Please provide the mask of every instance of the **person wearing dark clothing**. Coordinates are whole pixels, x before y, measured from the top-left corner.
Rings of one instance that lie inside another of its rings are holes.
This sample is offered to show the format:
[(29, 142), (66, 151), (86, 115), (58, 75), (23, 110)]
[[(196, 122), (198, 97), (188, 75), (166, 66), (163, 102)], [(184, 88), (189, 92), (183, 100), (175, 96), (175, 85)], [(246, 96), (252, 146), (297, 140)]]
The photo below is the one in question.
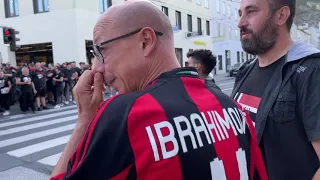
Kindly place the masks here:
[(72, 91), (75, 84), (75, 80), (77, 76), (76, 75), (76, 71), (73, 69), (72, 68), (70, 63), (67, 63), (67, 67), (64, 71), (64, 80), (65, 84), (64, 91), (65, 100), (65, 104), (69, 104), (70, 98), (71, 97), (72, 97), (72, 101), (74, 101), (74, 97)]
[(55, 70), (53, 65), (51, 64), (48, 65), (47, 76), (47, 82), (46, 84), (47, 88), (48, 102), (52, 104), (54, 104), (55, 100), (54, 93), (55, 95), (54, 91), (55, 93), (53, 82), (53, 78), (55, 75)]
[(31, 108), (32, 112), (35, 113), (34, 96), (37, 92), (35, 88), (34, 84), (30, 75), (29, 74), (29, 69), (25, 67), (23, 67), (22, 70), (22, 74), (21, 76), (16, 78), (16, 84), (20, 86), (21, 91), (20, 102), (20, 108), (22, 112), (25, 112)]
[(10, 104), (11, 98), (11, 90), (12, 86), (10, 81), (8, 77), (5, 76), (4, 71), (0, 70), (0, 107), (3, 108), (4, 108), (5, 112), (2, 114), (5, 116), (10, 115), (10, 108), (11, 102)]
[(207, 85), (209, 82), (210, 86), (211, 86), (220, 90), (220, 89), (215, 83), (214, 79), (209, 76), (210, 72), (213, 70), (216, 65), (216, 58), (212, 53), (210, 50), (200, 49), (198, 50), (196, 50), (188, 52), (187, 55), (188, 60), (187, 65), (188, 67), (192, 67), (196, 68), (199, 74), (199, 77), (204, 80)]
[(238, 26), (241, 33), (241, 43), (244, 50), (249, 54), (256, 55), (256, 59), (247, 62), (239, 69), (231, 97), (249, 111), (249, 115), (254, 122), (257, 133), (257, 138), (264, 160), (268, 175), (270, 180), (319, 180), (320, 178), (320, 103), (320, 50), (305, 42), (293, 40), (290, 33), (293, 22), (296, 5), (296, 0), (246, 0), (241, 2), (239, 13), (240, 17)]
[(63, 98), (62, 99), (64, 89), (63, 85), (64, 75), (61, 71), (61, 68), (57, 66), (56, 68), (55, 66), (55, 72), (53, 77), (52, 80), (54, 87), (55, 91), (56, 105), (54, 108), (60, 108), (63, 104), (62, 100)]
[(42, 69), (41, 64), (42, 63), (36, 63), (36, 67), (35, 69), (32, 73), (32, 79), (34, 83), (35, 87), (35, 88), (37, 92), (35, 96), (36, 100), (37, 110), (39, 111), (43, 110), (41, 108), (41, 104), (43, 109), (48, 109), (46, 105), (46, 104), (45, 100), (47, 87), (46, 88), (47, 75), (46, 71)]

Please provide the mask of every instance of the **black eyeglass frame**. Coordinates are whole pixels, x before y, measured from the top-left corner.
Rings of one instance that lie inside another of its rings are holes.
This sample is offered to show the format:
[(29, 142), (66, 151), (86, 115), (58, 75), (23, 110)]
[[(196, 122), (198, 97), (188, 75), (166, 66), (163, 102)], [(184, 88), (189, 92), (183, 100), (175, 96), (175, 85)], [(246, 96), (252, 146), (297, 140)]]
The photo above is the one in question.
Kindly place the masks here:
[[(140, 32), (143, 28), (141, 28), (136, 30), (120, 36), (103, 42), (99, 44), (94, 44), (93, 47), (93, 52), (92, 52), (95, 57), (100, 61), (104, 63), (104, 58), (100, 50), (101, 47), (106, 44), (123, 38), (131, 36)], [(153, 30), (157, 36), (163, 36), (163, 33), (158, 31)]]

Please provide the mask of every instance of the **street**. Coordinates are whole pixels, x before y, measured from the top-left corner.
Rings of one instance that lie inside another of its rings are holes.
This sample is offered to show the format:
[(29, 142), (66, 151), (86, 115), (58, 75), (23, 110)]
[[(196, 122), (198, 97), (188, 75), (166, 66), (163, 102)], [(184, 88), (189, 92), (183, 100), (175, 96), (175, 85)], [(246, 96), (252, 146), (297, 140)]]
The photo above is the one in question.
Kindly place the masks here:
[[(77, 105), (70, 105), (59, 109), (52, 109), (45, 111), (37, 112), (37, 114), (20, 114), (16, 112), (12, 115), (7, 117), (0, 117), (0, 180), (47, 180), (49, 177), (71, 135), (77, 120)], [(222, 76), (216, 76), (215, 79), (217, 84), (227, 96), (231, 94), (234, 82), (234, 78)]]

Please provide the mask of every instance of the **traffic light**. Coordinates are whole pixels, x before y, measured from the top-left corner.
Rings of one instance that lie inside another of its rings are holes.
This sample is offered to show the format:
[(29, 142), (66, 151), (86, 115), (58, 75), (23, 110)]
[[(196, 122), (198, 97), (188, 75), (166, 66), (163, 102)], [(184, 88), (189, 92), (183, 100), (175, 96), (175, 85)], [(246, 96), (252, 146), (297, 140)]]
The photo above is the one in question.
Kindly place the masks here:
[(16, 51), (16, 41), (19, 41), (20, 39), (16, 37), (16, 34), (19, 34), (19, 31), (16, 31), (15, 29), (7, 27), (4, 27), (3, 30), (3, 36), (4, 44), (10, 44), (10, 50), (12, 51)]
[(3, 36), (4, 44), (10, 44), (12, 40), (12, 30), (14, 29), (10, 28), (5, 28), (7, 27), (3, 28)]
[(12, 29), (11, 32), (11, 37), (10, 50), (12, 51), (16, 51), (16, 42), (20, 40), (20, 39), (16, 37), (16, 34), (19, 34), (19, 31), (17, 31), (14, 29)]

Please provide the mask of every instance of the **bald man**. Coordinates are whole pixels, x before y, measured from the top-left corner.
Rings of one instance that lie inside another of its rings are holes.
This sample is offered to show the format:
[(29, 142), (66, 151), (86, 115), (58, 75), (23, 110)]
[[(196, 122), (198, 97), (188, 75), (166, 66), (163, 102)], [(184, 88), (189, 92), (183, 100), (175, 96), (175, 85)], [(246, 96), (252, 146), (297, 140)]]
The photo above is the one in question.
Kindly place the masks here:
[[(88, 70), (84, 72), (74, 90), (79, 112), (79, 119), (71, 138), (52, 173), (52, 179), (58, 180), (62, 179), (71, 180), (81, 179), (90, 180), (111, 179), (115, 180), (134, 179), (151, 180), (210, 179), (252, 179), (254, 174), (259, 174), (261, 179), (266, 179), (266, 174), (261, 155), (257, 144), (253, 125), (249, 118), (235, 102), (215, 88), (205, 87), (204, 81), (200, 79), (195, 68), (180, 68), (175, 55), (174, 48), (172, 27), (168, 18), (151, 3), (144, 1), (128, 1), (123, 4), (111, 7), (100, 19), (94, 29), (94, 51), (95, 59), (92, 70)], [(104, 81), (113, 88), (117, 90), (120, 94), (103, 103)]]

